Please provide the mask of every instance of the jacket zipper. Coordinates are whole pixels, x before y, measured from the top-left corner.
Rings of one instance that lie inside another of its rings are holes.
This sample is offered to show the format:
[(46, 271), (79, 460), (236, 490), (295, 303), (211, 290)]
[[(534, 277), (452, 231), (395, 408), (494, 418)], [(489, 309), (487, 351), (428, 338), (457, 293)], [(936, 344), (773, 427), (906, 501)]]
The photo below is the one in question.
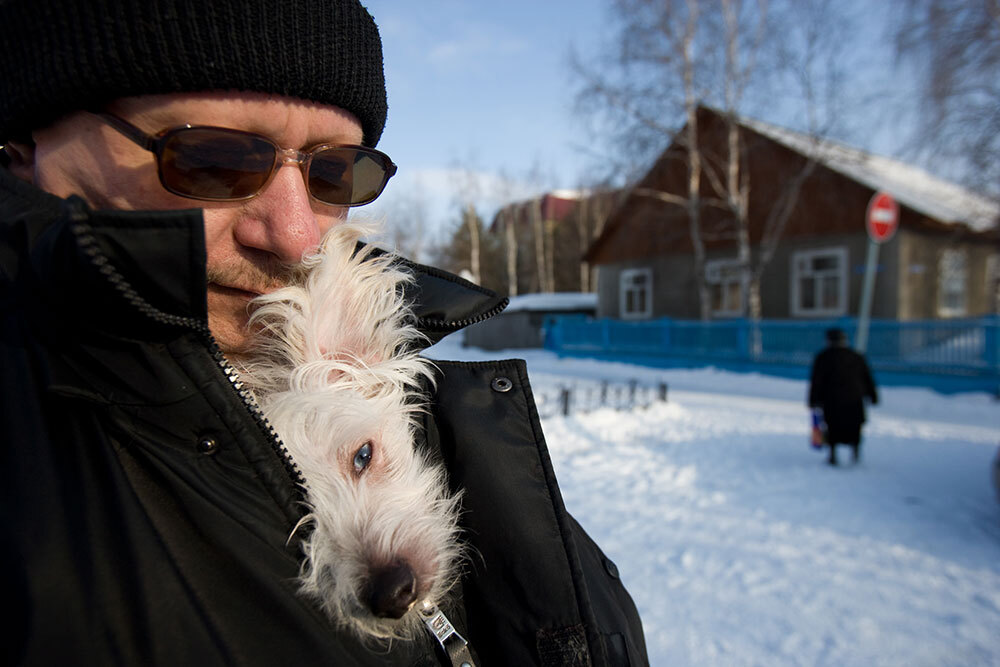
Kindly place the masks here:
[[(205, 323), (197, 319), (164, 313), (147, 302), (116, 269), (100, 248), (89, 224), (80, 221), (86, 217), (82, 206), (71, 206), (72, 230), (80, 247), (92, 264), (126, 300), (144, 316), (156, 322), (193, 330), (201, 336), (209, 351), (263, 434), (282, 461), (290, 478), (296, 483), (301, 494), (305, 483), (304, 476), (273, 427), (266, 418), (250, 392), (243, 384), (237, 371), (225, 357)], [(455, 667), (475, 667), (467, 642), (457, 631), (441, 610), (430, 604), (427, 609), (421, 610), (421, 615), (428, 632), (436, 638)], [(469, 324), (484, 320), (503, 310), (507, 303), (505, 298), (497, 306), (475, 318), (446, 323), (439, 320), (425, 320), (460, 329)]]
[[(130, 304), (146, 317), (156, 322), (190, 329), (201, 335), (212, 357), (219, 366), (267, 441), (278, 455), (291, 479), (302, 493), (305, 481), (304, 476), (279, 436), (266, 418), (250, 392), (243, 384), (237, 371), (225, 357), (205, 323), (197, 319), (164, 313), (147, 302), (117, 270), (100, 248), (91, 227), (87, 222), (87, 209), (81, 200), (72, 197), (69, 201), (69, 215), (73, 223), (70, 229), (76, 237), (80, 248), (87, 256), (92, 264)], [(455, 331), (490, 318), (504, 310), (510, 301), (504, 297), (496, 306), (473, 317), (450, 321), (419, 317), (417, 323), (418, 329), (436, 331)]]
[(300, 494), (306, 479), (279, 436), (266, 418), (250, 392), (243, 384), (237, 371), (225, 357), (205, 323), (195, 318), (172, 315), (161, 311), (150, 304), (138, 294), (128, 281), (120, 274), (100, 248), (90, 226), (84, 222), (79, 221), (85, 214), (79, 207), (71, 206), (71, 217), (75, 222), (71, 227), (80, 247), (92, 264), (128, 302), (144, 316), (156, 322), (189, 329), (199, 334), (214, 360), (218, 365), (265, 438), (281, 460), (289, 477), (296, 485)]
[(427, 630), (439, 643), (452, 667), (476, 667), (467, 642), (457, 631), (451, 622), (440, 609), (435, 605), (425, 602), (419, 612)]
[(439, 331), (455, 331), (489, 319), (503, 311), (507, 306), (509, 302), (508, 298), (504, 297), (499, 303), (492, 308), (473, 317), (459, 320), (449, 321), (420, 317), (417, 318), (417, 327), (422, 330)]

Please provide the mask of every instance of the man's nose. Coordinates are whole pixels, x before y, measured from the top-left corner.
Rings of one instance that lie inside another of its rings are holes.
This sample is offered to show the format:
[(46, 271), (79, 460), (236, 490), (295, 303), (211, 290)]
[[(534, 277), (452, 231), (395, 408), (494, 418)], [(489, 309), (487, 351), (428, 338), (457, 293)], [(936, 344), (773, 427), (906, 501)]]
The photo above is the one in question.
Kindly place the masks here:
[(236, 226), (236, 239), (241, 245), (268, 252), (286, 264), (298, 262), (303, 254), (316, 248), (321, 236), (321, 227), (305, 184), (302, 172), (296, 164), (286, 164), (278, 169), (268, 186), (245, 205)]

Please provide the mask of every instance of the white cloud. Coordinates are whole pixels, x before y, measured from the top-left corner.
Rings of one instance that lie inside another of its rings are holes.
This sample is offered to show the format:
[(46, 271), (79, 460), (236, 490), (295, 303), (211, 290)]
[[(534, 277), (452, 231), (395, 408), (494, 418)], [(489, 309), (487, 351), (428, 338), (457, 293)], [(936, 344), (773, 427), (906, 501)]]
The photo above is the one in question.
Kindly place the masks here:
[(499, 26), (467, 22), (454, 25), (453, 38), (440, 42), (427, 52), (427, 61), (436, 66), (463, 66), (480, 59), (500, 56), (507, 57), (527, 51), (530, 45), (524, 40), (518, 37), (504, 34)]
[(372, 215), (389, 217), (406, 215), (407, 211), (422, 208), (431, 234), (435, 239), (447, 232), (458, 218), (463, 200), (472, 200), (479, 214), (489, 223), (499, 207), (508, 202), (527, 198), (538, 194), (541, 189), (526, 182), (506, 178), (495, 172), (474, 169), (429, 167), (401, 171), (390, 183), (381, 197), (366, 211)]

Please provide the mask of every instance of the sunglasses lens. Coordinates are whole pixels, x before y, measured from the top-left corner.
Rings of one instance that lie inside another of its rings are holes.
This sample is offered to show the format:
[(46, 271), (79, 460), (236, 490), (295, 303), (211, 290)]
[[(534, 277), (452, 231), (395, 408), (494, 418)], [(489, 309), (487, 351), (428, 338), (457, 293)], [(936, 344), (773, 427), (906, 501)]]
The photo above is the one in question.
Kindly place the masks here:
[(214, 128), (184, 128), (166, 137), (161, 150), (159, 164), (162, 183), (167, 189), (180, 195), (210, 200), (237, 200), (253, 196), (267, 183), (275, 163), (276, 148), (265, 139), (240, 132)]
[(309, 167), (308, 180), (309, 190), (313, 197), (328, 204), (347, 206), (366, 204), (377, 198), (382, 191), (387, 180), (390, 162), (386, 156), (378, 152), (365, 149), (349, 147), (333, 147), (314, 153)]

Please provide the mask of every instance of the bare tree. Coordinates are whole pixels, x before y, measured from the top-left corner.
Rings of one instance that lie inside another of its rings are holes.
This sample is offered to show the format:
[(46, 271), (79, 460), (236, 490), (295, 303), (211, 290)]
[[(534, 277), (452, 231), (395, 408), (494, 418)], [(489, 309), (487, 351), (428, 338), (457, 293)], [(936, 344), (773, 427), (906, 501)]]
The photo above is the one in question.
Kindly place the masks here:
[[(456, 216), (452, 221), (448, 239), (435, 252), (431, 260), (433, 264), (446, 270), (469, 278), (486, 288), (502, 293), (507, 285), (504, 266), (504, 251), (501, 238), (485, 233), (485, 223), (474, 207), (466, 207), (456, 212)], [(473, 245), (478, 245), (478, 252), (472, 252)], [(478, 258), (478, 267), (473, 267), (473, 261)]]
[[(501, 204), (492, 228), (497, 234), (502, 233), (506, 254), (508, 294), (512, 296), (522, 291), (549, 292), (555, 291), (555, 223), (546, 218), (543, 206), (547, 184), (553, 180), (545, 176), (540, 164), (536, 162), (526, 173), (524, 177), (516, 182), (504, 173), (496, 180), (494, 195)], [(527, 192), (539, 193), (532, 196), (522, 197)], [(525, 248), (525, 257), (519, 252)]]
[(578, 242), (579, 256), (579, 292), (596, 292), (597, 269), (582, 258), (593, 242), (600, 236), (609, 217), (622, 198), (624, 190), (615, 188), (606, 182), (586, 182), (580, 187), (578, 204), (572, 216)]
[(418, 182), (415, 188), (402, 193), (396, 193), (391, 205), (383, 210), (385, 221), (383, 228), (384, 243), (399, 254), (416, 262), (424, 262), (428, 243), (428, 203)]
[(480, 230), (482, 224), (476, 209), (477, 203), (483, 194), (480, 173), (467, 162), (465, 165), (456, 163), (453, 168), (456, 173), (454, 198), (456, 204), (460, 211), (461, 220), (467, 231), (469, 259), (468, 269), (474, 282), (482, 285)]
[(553, 252), (553, 240), (554, 229), (551, 221), (547, 220), (542, 205), (545, 194), (552, 179), (545, 177), (541, 164), (536, 161), (526, 175), (526, 181), (532, 185), (538, 194), (526, 203), (526, 210), (533, 236), (535, 260), (539, 292), (555, 292), (554, 281)]
[[(585, 83), (578, 97), (584, 110), (604, 114), (612, 120), (607, 125), (623, 128), (614, 137), (617, 144), (631, 150), (637, 158), (648, 160), (651, 147), (663, 145), (672, 136), (682, 148), (687, 168), (687, 193), (683, 195), (645, 188), (634, 188), (632, 194), (648, 197), (686, 209), (695, 265), (694, 271), (702, 320), (710, 317), (710, 298), (704, 272), (705, 248), (701, 226), (701, 184), (703, 165), (698, 134), (697, 110), (699, 102), (707, 93), (704, 83), (706, 65), (711, 59), (702, 57), (711, 39), (703, 10), (707, 0), (615, 0), (612, 6), (619, 28), (612, 57), (599, 66), (601, 71), (573, 56), (573, 68)], [(684, 118), (683, 132), (674, 124), (677, 118)]]
[[(589, 245), (591, 238), (591, 226), (588, 224), (592, 217), (590, 201), (590, 196), (585, 196), (581, 199), (577, 214), (575, 217), (577, 232), (580, 242), (581, 248), (584, 252)], [(590, 265), (581, 257), (579, 269), (580, 271), (580, 286), (579, 291), (584, 292), (590, 292)]]
[[(518, 217), (514, 208), (501, 205), (495, 223), (496, 231), (503, 233), (506, 260), (507, 290), (508, 296), (516, 296), (518, 292), (518, 242), (517, 225)], [(501, 172), (498, 176), (496, 183), (497, 193), (497, 202), (509, 202), (515, 198), (514, 192), (515, 188), (512, 180), (505, 172)]]
[(806, 142), (800, 149), (806, 160), (802, 167), (782, 184), (779, 194), (766, 213), (756, 256), (750, 264), (746, 282), (746, 313), (752, 321), (759, 322), (762, 317), (761, 282), (765, 270), (774, 257), (799, 197), (802, 187), (822, 160), (829, 146), (824, 138), (835, 132), (847, 112), (844, 91), (848, 62), (844, 56), (853, 30), (850, 18), (838, 10), (835, 0), (798, 0), (781, 6), (781, 14), (773, 17), (771, 32), (780, 32), (784, 38), (768, 56), (774, 58), (771, 64), (778, 75), (770, 81), (800, 99)]
[[(809, 131), (817, 147), (831, 114), (817, 112), (819, 82), (826, 94), (838, 78), (830, 73), (821, 81), (818, 77), (820, 63), (833, 70), (844, 43), (838, 28), (843, 22), (832, 10), (833, 0), (632, 0), (616, 0), (612, 7), (623, 28), (617, 39), (617, 59), (594, 70), (575, 61), (574, 68), (586, 81), (580, 96), (583, 110), (614, 115), (625, 129), (618, 143), (634, 141), (674, 146), (686, 166), (687, 182), (683, 194), (638, 186), (630, 192), (684, 209), (688, 223), (701, 319), (709, 319), (712, 311), (711, 291), (705, 274), (706, 242), (732, 241), (740, 274), (741, 311), (757, 321), (761, 318), (760, 281), (784, 231), (802, 185), (816, 167), (816, 155), (810, 150), (805, 168), (787, 183), (768, 215), (763, 238), (755, 254), (749, 211), (751, 185), (747, 159), (753, 148), (744, 142), (744, 110), (748, 91), (784, 86), (785, 94), (802, 87)], [(722, 150), (707, 154), (698, 109), (714, 100), (726, 124)], [(706, 212), (712, 209), (723, 212), (726, 220), (710, 230), (705, 228)], [(683, 118), (683, 128), (673, 128), (665, 118)]]
[(915, 67), (920, 76), (922, 97), (915, 106), (919, 123), (915, 140), (917, 148), (911, 152), (922, 158), (944, 157), (966, 166), (961, 175), (968, 184), (1000, 198), (1000, 52), (1000, 0), (901, 0), (895, 39), (900, 66)]
[(462, 213), (463, 222), (468, 230), (470, 241), (470, 270), (473, 282), (480, 284), (482, 283), (482, 275), (480, 265), (481, 254), (480, 237), (480, 230), (481, 222), (473, 204), (467, 203)]
[[(765, 0), (758, 0), (749, 12), (744, 12), (743, 0), (721, 0), (725, 45), (725, 62), (722, 80), (724, 107), (727, 129), (727, 144), (726, 178), (723, 190), (727, 204), (736, 224), (737, 258), (740, 267), (742, 311), (747, 312), (747, 300), (751, 287), (751, 239), (749, 217), (749, 173), (746, 167), (745, 153), (741, 144), (741, 133), (737, 115), (757, 59), (758, 52), (766, 34), (767, 6)], [(749, 34), (749, 47), (744, 49), (744, 34)]]

